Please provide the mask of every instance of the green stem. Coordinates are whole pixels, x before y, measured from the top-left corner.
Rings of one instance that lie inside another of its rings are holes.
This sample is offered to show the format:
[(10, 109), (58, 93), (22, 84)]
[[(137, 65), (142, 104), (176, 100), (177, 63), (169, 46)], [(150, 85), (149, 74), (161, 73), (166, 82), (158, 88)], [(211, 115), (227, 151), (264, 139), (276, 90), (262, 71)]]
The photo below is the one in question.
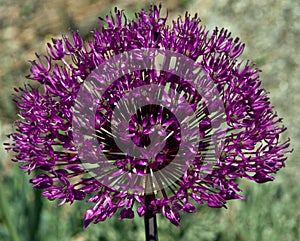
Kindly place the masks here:
[(148, 210), (148, 208), (151, 202), (154, 198), (156, 196), (152, 195), (146, 195), (146, 207), (147, 209), (144, 218), (145, 227), (145, 231), (146, 241), (158, 241), (158, 235), (157, 228), (156, 215), (154, 214), (152, 214), (152, 212)]
[[(38, 236), (39, 234), (40, 222), (41, 218), (41, 214), (43, 206), (42, 194), (42, 190), (37, 188), (35, 188), (33, 189), (34, 197), (34, 205), (29, 209), (31, 210), (30, 217), (30, 222), (28, 223), (29, 235), (31, 241), (36, 241), (40, 240)], [(43, 172), (41, 172), (36, 170), (35, 173), (37, 175), (41, 173)]]
[(34, 207), (32, 207), (31, 211), (32, 211), (30, 219), (29, 227), (30, 239), (32, 241), (36, 241), (40, 240), (38, 236), (39, 234), (40, 222), (42, 209), (43, 205), (42, 196), (42, 191), (39, 189), (34, 189), (34, 194), (35, 200)]

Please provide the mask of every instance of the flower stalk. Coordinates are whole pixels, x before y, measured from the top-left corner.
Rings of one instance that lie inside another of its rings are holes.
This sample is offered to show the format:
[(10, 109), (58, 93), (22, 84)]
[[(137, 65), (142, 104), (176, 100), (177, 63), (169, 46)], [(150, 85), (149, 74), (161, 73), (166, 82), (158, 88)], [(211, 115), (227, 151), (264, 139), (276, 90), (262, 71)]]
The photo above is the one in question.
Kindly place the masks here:
[(149, 206), (151, 202), (151, 201), (155, 199), (155, 195), (151, 194), (152, 195), (146, 195), (145, 200), (146, 198), (145, 202), (147, 209), (144, 217), (145, 229), (145, 233), (146, 241), (158, 241), (157, 222), (156, 218), (156, 214), (154, 214), (149, 210)]

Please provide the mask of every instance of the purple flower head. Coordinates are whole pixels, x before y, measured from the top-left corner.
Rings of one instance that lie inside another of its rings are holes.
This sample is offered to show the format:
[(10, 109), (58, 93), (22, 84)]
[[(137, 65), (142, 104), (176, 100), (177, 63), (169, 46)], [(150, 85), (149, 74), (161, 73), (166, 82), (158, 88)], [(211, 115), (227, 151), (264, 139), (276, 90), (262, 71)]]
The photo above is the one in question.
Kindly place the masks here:
[(251, 62), (238, 60), (245, 46), (227, 30), (217, 28), (210, 34), (196, 16), (192, 17), (188, 14), (166, 25), (167, 16), (161, 17), (161, 6), (151, 6), (148, 12), (141, 10), (134, 20), (128, 20), (123, 12), (118, 10), (105, 18), (100, 18), (99, 29), (94, 30), (90, 39), (85, 41), (76, 32), (48, 43), (47, 56), (36, 55), (38, 60), (31, 61), (30, 80), (37, 81), (42, 88), (28, 85), (17, 90), (20, 94), (15, 99), (20, 119), (16, 123), (16, 131), (10, 135), (12, 142), (8, 148), (16, 153), (13, 160), (29, 173), (39, 169), (41, 173), (30, 180), (34, 187), (44, 189), (43, 195), (50, 200), (60, 199), (60, 204), (77, 200), (85, 200), (94, 206), (86, 211), (84, 226), (88, 226), (92, 222), (97, 223), (111, 217), (119, 210), (119, 219), (134, 217), (135, 212), (142, 217), (148, 212), (155, 214), (161, 213), (175, 225), (180, 225), (180, 213), (196, 213), (196, 204), (205, 204), (214, 208), (224, 207), (228, 199), (242, 199), (236, 179), (245, 178), (260, 183), (274, 180), (273, 173), (284, 167), (290, 141), (280, 142), (279, 137), (285, 130), (269, 101), (265, 90), (260, 87), (259, 71)]

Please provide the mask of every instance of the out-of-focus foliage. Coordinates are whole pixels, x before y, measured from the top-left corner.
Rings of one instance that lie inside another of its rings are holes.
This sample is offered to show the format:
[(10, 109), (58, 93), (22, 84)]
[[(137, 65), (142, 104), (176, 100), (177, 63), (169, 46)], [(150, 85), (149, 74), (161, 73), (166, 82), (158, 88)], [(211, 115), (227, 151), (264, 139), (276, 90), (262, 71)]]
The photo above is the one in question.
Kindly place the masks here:
[[(242, 186), (246, 190), (244, 194), (247, 198), (243, 201), (237, 200), (230, 203), (227, 209), (213, 209), (206, 207), (200, 207), (200, 212), (196, 214), (187, 214), (183, 217), (181, 227), (177, 228), (162, 217), (158, 216), (159, 238), (164, 241), (183, 240), (196, 241), (200, 240), (207, 241), (267, 241), (271, 240), (282, 241), (295, 241), (300, 235), (300, 215), (298, 210), (300, 199), (298, 185), (292, 185), (292, 179), (284, 176), (288, 173), (284, 172), (278, 177), (276, 182), (262, 185), (242, 182)], [(51, 202), (41, 197), (39, 192), (33, 190), (27, 182), (28, 178), (24, 175), (20, 175), (20, 171), (14, 166), (9, 174), (1, 184), (2, 192), (6, 200), (11, 220), (15, 228), (20, 241), (56, 241), (60, 240), (85, 241), (95, 241), (144, 240), (144, 228), (143, 219), (137, 217), (132, 220), (119, 221), (116, 216), (105, 222), (94, 225), (90, 225), (87, 229), (83, 229), (83, 217), (88, 204), (80, 203), (70, 206), (57, 207), (57, 203)], [(0, 241), (12, 240), (7, 225), (1, 211), (0, 220)], [(41, 210), (37, 207), (42, 204)], [(36, 219), (40, 214), (40, 220)]]
[[(252, 183), (241, 182), (246, 200), (229, 202), (228, 209), (215, 209), (200, 207), (200, 213), (184, 215), (181, 228), (176, 228), (165, 219), (158, 217), (159, 235), (160, 240), (217, 241), (294, 241), (300, 238), (300, 196), (299, 187), (300, 179), (298, 174), (300, 165), (295, 161), (299, 159), (300, 135), (299, 123), (300, 119), (299, 91), (300, 87), (299, 48), (298, 40), (300, 35), (300, 3), (296, 1), (271, 0), (263, 1), (196, 0), (192, 1), (178, 0), (167, 0), (165, 1), (151, 1), (156, 3), (161, 2), (168, 8), (171, 16), (183, 15), (186, 10), (197, 12), (211, 30), (215, 26), (223, 26), (231, 30), (234, 36), (240, 36), (246, 44), (245, 58), (255, 59), (258, 67), (263, 69), (262, 76), (263, 85), (270, 91), (271, 100), (284, 120), (295, 151), (287, 161), (287, 168), (281, 171), (274, 182), (261, 185)], [(16, 117), (14, 105), (12, 101), (12, 88), (21, 85), (25, 80), (24, 76), (28, 73), (29, 65), (27, 61), (35, 58), (34, 52), (43, 53), (45, 49), (45, 44), (50, 38), (72, 30), (78, 30), (82, 36), (87, 36), (90, 29), (96, 27), (97, 16), (107, 14), (116, 6), (125, 9), (129, 16), (133, 16), (134, 11), (146, 6), (150, 1), (136, 1), (80, 0), (76, 1), (70, 0), (63, 1), (57, 0), (48, 1), (30, 0), (0, 0), (0, 110), (0, 129), (1, 143), (7, 141), (6, 135), (11, 131), (11, 124)], [(144, 240), (144, 231), (143, 220), (137, 217), (132, 220), (117, 221), (117, 215), (105, 222), (90, 226), (85, 231), (83, 227), (83, 216), (89, 204), (83, 203), (68, 206), (56, 207), (57, 203), (49, 201), (42, 197), (39, 190), (35, 190), (28, 184), (29, 176), (21, 174), (21, 170), (12, 162), (1, 144), (0, 154), (0, 241), (55, 241), (59, 240), (74, 241), (91, 241)]]

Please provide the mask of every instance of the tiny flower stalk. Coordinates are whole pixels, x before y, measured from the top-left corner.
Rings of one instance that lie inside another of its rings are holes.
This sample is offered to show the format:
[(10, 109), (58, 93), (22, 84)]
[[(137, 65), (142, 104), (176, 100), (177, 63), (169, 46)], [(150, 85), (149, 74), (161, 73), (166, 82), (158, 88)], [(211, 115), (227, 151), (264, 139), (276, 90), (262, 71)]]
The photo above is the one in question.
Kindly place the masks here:
[(88, 40), (83, 40), (77, 32), (54, 39), (48, 45), (46, 57), (36, 53), (36, 60), (31, 61), (30, 74), (26, 77), (40, 86), (28, 85), (16, 90), (16, 103), (19, 119), (15, 123), (16, 131), (10, 135), (11, 142), (6, 149), (15, 152), (14, 160), (29, 174), (40, 172), (29, 181), (34, 187), (43, 190), (42, 195), (50, 200), (59, 200), (60, 204), (84, 201), (90, 203), (84, 218), (84, 227), (104, 221), (119, 212), (119, 219), (132, 219), (137, 215), (145, 219), (146, 240), (158, 240), (156, 217), (160, 213), (173, 224), (179, 227), (181, 214), (197, 212), (196, 205), (207, 205), (213, 208), (223, 208), (229, 199), (243, 199), (237, 180), (242, 178), (261, 183), (275, 180), (273, 174), (285, 166), (290, 140), (281, 141), (280, 137), (286, 129), (271, 105), (266, 91), (262, 88), (258, 70), (251, 61), (239, 60), (245, 46), (226, 29), (214, 29), (211, 34), (196, 16), (192, 17), (188, 14), (173, 21), (171, 25), (166, 24), (168, 15), (162, 17), (161, 6), (152, 5), (148, 11), (141, 10), (133, 20), (128, 20), (123, 12), (117, 9), (104, 19), (100, 17), (99, 28), (93, 30), (92, 35)]
[(154, 194), (152, 195), (146, 195), (146, 199), (145, 203), (147, 208), (144, 218), (145, 226), (145, 236), (146, 241), (156, 241), (158, 240), (157, 223), (156, 218), (156, 214), (153, 214), (150, 209), (149, 211), (148, 208), (150, 207), (151, 201), (155, 199), (155, 195)]

